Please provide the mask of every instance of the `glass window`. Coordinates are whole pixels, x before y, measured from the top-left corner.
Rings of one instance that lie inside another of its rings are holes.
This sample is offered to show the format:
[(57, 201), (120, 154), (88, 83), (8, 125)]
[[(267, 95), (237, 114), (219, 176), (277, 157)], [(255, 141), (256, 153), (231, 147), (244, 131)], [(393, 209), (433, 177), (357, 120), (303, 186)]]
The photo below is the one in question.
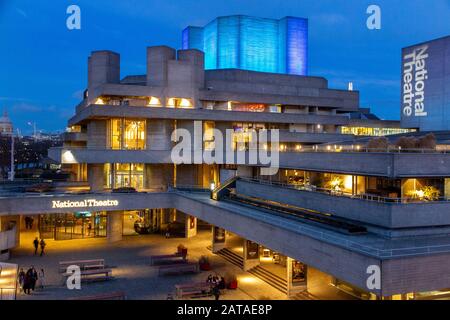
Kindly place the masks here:
[(145, 149), (146, 143), (146, 121), (144, 120), (113, 119), (112, 119), (110, 123), (110, 147), (115, 150), (141, 150)]
[(138, 190), (142, 189), (144, 185), (144, 164), (129, 164), (116, 163), (114, 166), (114, 170), (111, 174), (113, 177), (114, 184), (114, 188), (129, 187), (136, 188), (134, 189)]

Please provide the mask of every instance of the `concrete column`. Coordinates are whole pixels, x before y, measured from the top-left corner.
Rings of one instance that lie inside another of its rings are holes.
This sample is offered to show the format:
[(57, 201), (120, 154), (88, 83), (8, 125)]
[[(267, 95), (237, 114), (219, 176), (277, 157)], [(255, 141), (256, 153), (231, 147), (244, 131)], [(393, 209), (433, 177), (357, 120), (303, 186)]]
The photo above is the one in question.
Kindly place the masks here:
[(88, 180), (90, 188), (90, 191), (93, 192), (102, 191), (104, 188), (104, 165), (102, 164), (88, 164)]
[(189, 238), (193, 237), (197, 235), (197, 218), (186, 214), (185, 217), (185, 238)]
[(247, 271), (259, 265), (260, 265), (259, 249), (259, 245), (256, 243), (249, 240), (244, 239), (243, 244), (243, 262), (244, 260), (243, 267), (243, 271)]
[(296, 294), (307, 290), (307, 281), (302, 285), (303, 284), (298, 284), (295, 286), (293, 286), (293, 263), (295, 260), (289, 257), (286, 257), (286, 269), (287, 275), (286, 280), (287, 278), (287, 297), (289, 297)]
[(225, 234), (225, 229), (219, 227), (213, 226), (212, 227), (212, 252), (215, 253), (225, 248), (226, 237)]
[(109, 243), (112, 243), (117, 242), (122, 240), (123, 226), (123, 211), (112, 211), (107, 213), (107, 238)]

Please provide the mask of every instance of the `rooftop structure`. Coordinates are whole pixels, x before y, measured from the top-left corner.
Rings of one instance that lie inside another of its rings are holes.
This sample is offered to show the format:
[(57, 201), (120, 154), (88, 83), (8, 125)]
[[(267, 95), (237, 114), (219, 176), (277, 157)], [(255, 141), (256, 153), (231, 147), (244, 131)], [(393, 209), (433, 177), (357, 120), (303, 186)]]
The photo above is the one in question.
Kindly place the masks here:
[(308, 65), (308, 19), (293, 17), (286, 17), (278, 20), (239, 15), (234, 16), (218, 17), (203, 27), (189, 26), (183, 30), (182, 39), (182, 49), (197, 49), (205, 52), (205, 69), (228, 69), (233, 68), (256, 71), (301, 75), (307, 75)]

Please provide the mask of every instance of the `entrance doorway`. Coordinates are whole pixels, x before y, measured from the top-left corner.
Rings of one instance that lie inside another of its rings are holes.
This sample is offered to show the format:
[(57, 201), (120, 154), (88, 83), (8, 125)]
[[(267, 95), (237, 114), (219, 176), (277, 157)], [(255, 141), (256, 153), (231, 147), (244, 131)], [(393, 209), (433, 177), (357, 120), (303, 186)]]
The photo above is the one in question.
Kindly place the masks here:
[(40, 237), (46, 239), (65, 240), (100, 237), (106, 237), (107, 216), (105, 212), (79, 212), (59, 214), (44, 214), (39, 216), (39, 231)]

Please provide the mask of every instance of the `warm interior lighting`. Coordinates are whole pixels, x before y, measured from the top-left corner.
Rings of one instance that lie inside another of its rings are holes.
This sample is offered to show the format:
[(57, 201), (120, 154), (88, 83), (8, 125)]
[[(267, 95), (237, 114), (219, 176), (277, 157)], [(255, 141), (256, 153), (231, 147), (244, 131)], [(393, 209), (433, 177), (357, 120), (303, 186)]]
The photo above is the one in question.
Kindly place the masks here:
[(103, 99), (99, 97), (99, 98), (96, 99), (95, 104), (100, 105), (104, 105), (105, 103)]
[(302, 149), (302, 146), (301, 145), (297, 145), (296, 148), (297, 152), (298, 151)]
[(182, 98), (180, 102), (180, 107), (183, 108), (188, 108), (192, 107), (192, 105), (189, 99)]
[(167, 102), (167, 107), (171, 108), (175, 108), (175, 99), (173, 98), (169, 98)]
[(160, 106), (161, 104), (160, 99), (156, 97), (152, 96), (153, 97), (150, 97), (148, 105), (151, 106)]
[(351, 190), (353, 186), (353, 179), (351, 175), (346, 175), (344, 178), (344, 188), (348, 190)]

